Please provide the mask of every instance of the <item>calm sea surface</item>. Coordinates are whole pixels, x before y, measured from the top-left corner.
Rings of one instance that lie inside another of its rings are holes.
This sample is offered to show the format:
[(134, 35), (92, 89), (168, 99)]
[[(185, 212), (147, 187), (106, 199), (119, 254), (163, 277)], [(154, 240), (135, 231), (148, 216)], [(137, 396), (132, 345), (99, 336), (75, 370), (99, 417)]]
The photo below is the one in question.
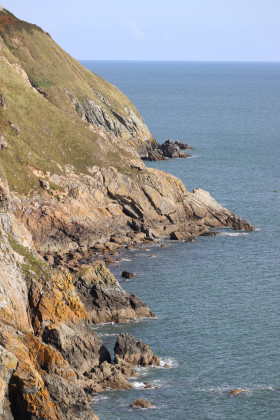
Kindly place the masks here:
[[(128, 332), (150, 344), (153, 351), (165, 362), (171, 365), (171, 369), (157, 368), (139, 369), (139, 378), (133, 381), (134, 388), (130, 391), (109, 391), (97, 396), (94, 408), (101, 419), (193, 419), (280, 419), (280, 223), (279, 219), (280, 181), (280, 64), (248, 63), (120, 62), (105, 62), (85, 61), (84, 65), (120, 88), (136, 105), (156, 139), (161, 142), (169, 138), (183, 140), (194, 147), (193, 159), (172, 160), (146, 164), (171, 173), (182, 179), (188, 190), (199, 187), (208, 190), (220, 203), (252, 223), (259, 231), (251, 233), (241, 233), (227, 230), (219, 237), (199, 238), (193, 243), (174, 242), (167, 248), (156, 247), (127, 251), (120, 266), (112, 269), (118, 280), (123, 269), (137, 273), (136, 278), (121, 284), (126, 290), (139, 296), (157, 315), (157, 320), (144, 320), (123, 325), (94, 326), (111, 352), (118, 333)], [(128, 405), (138, 398), (144, 398), (154, 403), (156, 408), (149, 410), (131, 410)], [(229, 397), (228, 392), (238, 387), (246, 390), (241, 396)], [(143, 390), (145, 380), (160, 388)]]

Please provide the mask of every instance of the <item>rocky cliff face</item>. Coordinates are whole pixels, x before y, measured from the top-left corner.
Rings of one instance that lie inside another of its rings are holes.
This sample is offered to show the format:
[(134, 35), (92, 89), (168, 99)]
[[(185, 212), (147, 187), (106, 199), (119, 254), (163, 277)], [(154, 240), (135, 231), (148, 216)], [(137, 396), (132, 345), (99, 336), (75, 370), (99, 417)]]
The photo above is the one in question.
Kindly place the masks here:
[[(133, 104), (116, 88), (84, 68), (69, 56), (40, 28), (21, 21), (3, 8), (0, 13), (0, 295), (0, 418), (6, 419), (96, 419), (85, 391), (100, 392), (107, 387), (115, 389), (128, 389), (132, 386), (126, 379), (135, 374), (129, 365), (158, 363), (147, 346), (141, 343), (142, 353), (135, 358), (136, 339), (124, 336), (119, 342), (115, 363), (112, 363), (110, 354), (90, 327), (92, 322), (123, 322), (142, 317), (155, 317), (150, 309), (138, 298), (125, 292), (103, 263), (84, 261), (90, 253), (103, 253), (110, 263), (110, 254), (120, 247), (137, 245), (165, 236), (175, 239), (190, 241), (214, 227), (229, 227), (235, 229), (254, 230), (253, 226), (219, 205), (206, 191), (198, 189), (192, 193), (188, 192), (180, 180), (166, 173), (145, 167), (136, 149), (145, 157), (149, 151), (157, 149), (150, 133)], [(167, 154), (180, 151), (182, 146), (167, 142), (163, 148)], [(158, 149), (152, 158), (159, 158), (164, 155)], [(133, 356), (133, 363), (127, 364), (130, 352)]]

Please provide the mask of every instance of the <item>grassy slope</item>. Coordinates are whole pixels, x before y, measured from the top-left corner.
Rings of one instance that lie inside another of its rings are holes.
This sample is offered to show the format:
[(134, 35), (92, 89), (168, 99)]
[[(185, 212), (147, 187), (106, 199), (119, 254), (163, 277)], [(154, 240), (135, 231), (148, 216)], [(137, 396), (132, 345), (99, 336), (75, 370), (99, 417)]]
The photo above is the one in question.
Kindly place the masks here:
[[(98, 90), (115, 108), (121, 114), (126, 115), (124, 106), (130, 107), (139, 115), (137, 110), (124, 94), (115, 87), (103, 79), (86, 69), (57, 45), (50, 36), (37, 26), (22, 21), (11, 16), (11, 22), (6, 22), (7, 17), (6, 15), (7, 11), (0, 12), (0, 34), (9, 50), (14, 57), (11, 62), (19, 62), (26, 72), (32, 84), (37, 87), (41, 87), (51, 93), (54, 93), (52, 100), (62, 108), (65, 107), (65, 100), (70, 105), (68, 97), (64, 92), (64, 88), (72, 90), (78, 99), (88, 98), (100, 102), (99, 98), (95, 95), (92, 89)], [(1, 26), (1, 19), (5, 21)], [(58, 93), (57, 86), (61, 88)], [(101, 101), (103, 107), (107, 108)]]
[[(47, 90), (51, 94), (52, 100), (48, 101), (44, 96), (33, 90), (21, 76), (14, 70), (10, 64), (0, 59), (0, 92), (6, 96), (8, 103), (8, 107), (6, 111), (0, 105), (0, 131), (5, 137), (9, 145), (8, 149), (0, 151), (0, 167), (7, 177), (11, 190), (26, 194), (32, 189), (39, 190), (38, 180), (30, 171), (29, 167), (59, 173), (58, 163), (62, 165), (69, 164), (74, 166), (78, 172), (87, 173), (87, 167), (95, 165), (105, 166), (112, 165), (124, 170), (120, 155), (127, 157), (124, 151), (115, 146), (113, 151), (108, 147), (101, 151), (100, 142), (107, 142), (88, 130), (88, 125), (77, 116), (70, 101), (63, 90), (64, 86), (70, 87), (77, 95), (90, 97), (91, 90), (89, 86), (93, 86), (121, 108), (125, 105), (131, 105), (127, 98), (113, 86), (86, 70), (57, 46), (47, 34), (35, 26), (15, 20), (13, 24), (3, 29), (0, 23), (0, 42), (2, 48), (0, 53), (12, 63), (20, 63), (32, 81)], [(11, 128), (9, 120), (19, 126), (21, 133), (19, 134)], [(11, 47), (10, 43), (15, 43), (15, 38), (23, 44), (19, 49)]]

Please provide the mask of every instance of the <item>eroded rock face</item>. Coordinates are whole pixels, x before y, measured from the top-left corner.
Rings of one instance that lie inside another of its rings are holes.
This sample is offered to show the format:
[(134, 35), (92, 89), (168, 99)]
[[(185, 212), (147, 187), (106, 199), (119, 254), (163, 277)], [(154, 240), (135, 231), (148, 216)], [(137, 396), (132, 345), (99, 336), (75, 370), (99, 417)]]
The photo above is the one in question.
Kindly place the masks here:
[(94, 247), (97, 242), (102, 246), (114, 236), (141, 232), (152, 237), (158, 237), (167, 236), (179, 232), (182, 239), (190, 240), (213, 227), (231, 227), (235, 229), (254, 230), (251, 224), (238, 217), (220, 205), (205, 191), (198, 189), (192, 193), (188, 192), (182, 182), (173, 176), (154, 169), (141, 170), (130, 175), (122, 174), (112, 167), (108, 168), (102, 168), (94, 167), (90, 176), (77, 175), (69, 171), (67, 177), (53, 175), (48, 178), (66, 191), (59, 201), (48, 196), (38, 196), (31, 199), (12, 197), (12, 208), (17, 217), (21, 219), (32, 234), (35, 245), (43, 253), (66, 252), (77, 249), (82, 246), (86, 248)]
[(124, 108), (125, 115), (120, 114), (113, 105), (96, 90), (94, 91), (101, 103), (87, 98), (85, 98), (83, 102), (79, 102), (73, 95), (71, 98), (77, 112), (82, 119), (84, 121), (99, 127), (105, 128), (110, 133), (124, 140), (129, 140), (144, 147), (146, 142), (148, 143), (152, 141), (152, 137), (142, 117), (134, 112), (131, 108), (125, 107)]
[(123, 290), (120, 285), (110, 271), (102, 263), (98, 263), (93, 266), (87, 266), (81, 269), (80, 273), (77, 274), (75, 285), (86, 308), (92, 322), (96, 323), (113, 322), (123, 322), (144, 317), (153, 317), (155, 316), (146, 305), (138, 298), (134, 295), (131, 295)]
[(146, 366), (151, 365), (158, 366), (160, 365), (160, 361), (159, 357), (154, 355), (149, 345), (144, 343), (133, 336), (129, 334), (125, 333), (121, 333), (118, 337), (117, 341), (114, 348), (115, 360), (115, 364), (124, 364), (130, 366), (137, 366), (135, 365)]

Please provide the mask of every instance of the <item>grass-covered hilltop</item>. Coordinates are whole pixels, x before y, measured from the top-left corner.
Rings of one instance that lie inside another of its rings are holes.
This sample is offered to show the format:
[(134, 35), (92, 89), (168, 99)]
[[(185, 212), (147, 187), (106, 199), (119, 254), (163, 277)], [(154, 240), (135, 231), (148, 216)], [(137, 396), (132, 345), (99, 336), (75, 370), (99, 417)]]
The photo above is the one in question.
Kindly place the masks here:
[(205, 191), (198, 189), (192, 193), (188, 192), (180, 180), (164, 172), (146, 168), (139, 155), (145, 156), (156, 144), (134, 105), (115, 87), (84, 68), (57, 45), (50, 36), (37, 26), (22, 21), (0, 6), (0, 359), (0, 419), (97, 419), (91, 407), (92, 395), (109, 387), (115, 389), (130, 389), (132, 384), (126, 379), (135, 374), (132, 368), (137, 364), (159, 364), (159, 358), (153, 355), (149, 347), (128, 335), (119, 338), (114, 361), (106, 348), (91, 328), (91, 323), (122, 322), (142, 317), (154, 317), (153, 312), (138, 298), (125, 292), (105, 265), (115, 262), (111, 258), (120, 248), (136, 246), (168, 236), (172, 239), (193, 241), (198, 235), (207, 235), (210, 228), (223, 227), (252, 230), (252, 226), (221, 206)]

